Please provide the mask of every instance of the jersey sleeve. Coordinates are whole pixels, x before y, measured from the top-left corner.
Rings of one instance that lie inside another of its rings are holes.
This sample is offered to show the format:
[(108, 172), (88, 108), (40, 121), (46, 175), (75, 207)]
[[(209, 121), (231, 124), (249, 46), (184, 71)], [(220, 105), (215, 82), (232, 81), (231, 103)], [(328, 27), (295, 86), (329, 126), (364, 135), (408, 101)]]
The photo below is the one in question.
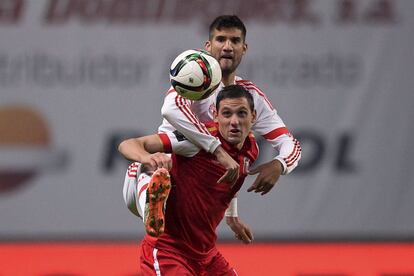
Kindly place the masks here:
[(264, 93), (255, 85), (252, 82), (243, 80), (239, 83), (249, 90), (253, 96), (255, 107), (257, 113), (256, 121), (253, 125), (252, 129), (256, 134), (260, 135), (268, 141), (278, 153), (274, 158), (280, 161), (283, 167), (283, 171), (282, 174), (288, 174), (296, 168), (301, 157), (301, 149), (299, 141), (294, 138), (277, 112), (277, 111), (272, 105), (270, 101)]
[(230, 203), (228, 208), (226, 209), (225, 214), (226, 217), (238, 217), (237, 199), (237, 196), (234, 196)]
[[(217, 138), (211, 135), (205, 126), (197, 117), (191, 109), (192, 101), (184, 98), (178, 94), (174, 89), (170, 89), (164, 100), (164, 102), (161, 111), (163, 117), (176, 129), (195, 145), (208, 152), (213, 153), (221, 143)], [(160, 127), (161, 131), (164, 128)]]
[(174, 153), (183, 156), (187, 157), (191, 157), (197, 154), (200, 150), (200, 149), (188, 140), (187, 140), (185, 136), (178, 131), (176, 129), (175, 131), (171, 131), (157, 134), (162, 142), (164, 148), (164, 152), (167, 153)]

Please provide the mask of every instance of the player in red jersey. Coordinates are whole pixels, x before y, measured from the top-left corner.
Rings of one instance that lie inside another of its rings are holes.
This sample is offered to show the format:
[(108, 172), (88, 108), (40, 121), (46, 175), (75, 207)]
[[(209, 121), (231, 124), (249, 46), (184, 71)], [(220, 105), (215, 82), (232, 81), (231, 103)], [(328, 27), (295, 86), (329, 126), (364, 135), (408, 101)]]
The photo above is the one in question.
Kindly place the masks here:
[[(209, 27), (209, 39), (205, 43), (205, 49), (211, 53), (219, 62), (222, 70), (222, 83), (212, 96), (200, 101), (191, 101), (182, 97), (171, 87), (166, 96), (162, 107), (163, 123), (159, 128), (159, 132), (167, 132), (177, 130), (189, 140), (200, 148), (215, 155), (217, 160), (228, 170), (220, 181), (232, 181), (237, 177), (240, 167), (225, 151), (221, 145), (221, 141), (210, 134), (204, 123), (212, 120), (217, 95), (223, 87), (233, 84), (241, 85), (249, 91), (253, 97), (257, 118), (251, 129), (266, 139), (278, 151), (274, 159), (250, 171), (250, 174), (259, 174), (248, 191), (265, 194), (270, 191), (276, 183), (281, 175), (288, 174), (295, 169), (301, 157), (301, 149), (299, 143), (292, 135), (265, 94), (255, 84), (236, 75), (236, 70), (248, 48), (246, 41), (246, 29), (244, 23), (236, 16), (224, 15), (216, 18)], [(124, 198), (129, 209), (139, 216), (145, 205), (146, 197), (146, 184), (151, 176), (144, 174), (140, 176), (141, 168), (138, 163), (134, 163), (127, 172), (124, 184)], [(146, 221), (146, 229), (153, 231), (152, 227)], [(237, 231), (237, 227), (232, 227), (233, 231)], [(234, 201), (233, 206), (237, 207)]]
[[(141, 269), (144, 275), (238, 275), (216, 248), (216, 229), (247, 175), (249, 165), (256, 160), (258, 153), (258, 148), (253, 135), (250, 131), (256, 117), (252, 95), (240, 85), (232, 85), (224, 88), (217, 97), (217, 111), (214, 115), (215, 125), (205, 124), (211, 134), (219, 139), (223, 148), (240, 166), (240, 174), (234, 183), (217, 183), (226, 170), (212, 153), (200, 149), (191, 143), (176, 131), (163, 133), (126, 140), (128, 150), (123, 152), (123, 143), (120, 147), (120, 151), (126, 158), (136, 160), (147, 167), (162, 168), (156, 170), (150, 184), (149, 202), (165, 202), (163, 198), (168, 197), (165, 218), (165, 227), (162, 234), (157, 237), (146, 235), (142, 243), (141, 258)], [(249, 229), (247, 234), (249, 241), (253, 238)], [(171, 157), (158, 152), (172, 152)], [(170, 170), (171, 186), (167, 169)]]

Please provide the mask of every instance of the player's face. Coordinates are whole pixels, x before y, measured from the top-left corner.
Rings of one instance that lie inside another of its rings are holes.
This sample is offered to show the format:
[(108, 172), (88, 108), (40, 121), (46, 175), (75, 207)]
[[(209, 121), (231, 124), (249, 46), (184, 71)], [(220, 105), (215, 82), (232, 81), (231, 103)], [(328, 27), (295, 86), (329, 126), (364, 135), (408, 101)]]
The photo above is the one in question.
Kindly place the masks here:
[(221, 100), (219, 104), (219, 110), (215, 114), (215, 121), (218, 122), (219, 128), (220, 133), (223, 138), (230, 143), (240, 149), (242, 146), (251, 129), (252, 125), (255, 120), (256, 116), (256, 111), (251, 112), (248, 102), (246, 98), (242, 97), (240, 98), (233, 98), (235, 99), (228, 98)]
[(223, 28), (220, 30), (214, 30), (210, 38), (210, 40), (205, 43), (205, 49), (214, 57), (219, 61), (222, 71), (223, 76), (227, 76), (234, 73), (241, 61), (243, 56), (247, 49), (247, 45), (242, 34), (242, 31), (236, 28)]

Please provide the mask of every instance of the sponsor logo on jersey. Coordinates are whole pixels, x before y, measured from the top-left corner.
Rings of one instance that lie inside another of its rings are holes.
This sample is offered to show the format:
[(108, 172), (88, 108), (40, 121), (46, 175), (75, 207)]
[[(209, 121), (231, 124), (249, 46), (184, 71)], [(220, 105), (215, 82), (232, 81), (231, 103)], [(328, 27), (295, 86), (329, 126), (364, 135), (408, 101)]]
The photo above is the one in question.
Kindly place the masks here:
[(187, 139), (183, 134), (176, 130), (172, 133), (176, 136), (177, 140), (177, 141), (181, 142), (187, 140)]

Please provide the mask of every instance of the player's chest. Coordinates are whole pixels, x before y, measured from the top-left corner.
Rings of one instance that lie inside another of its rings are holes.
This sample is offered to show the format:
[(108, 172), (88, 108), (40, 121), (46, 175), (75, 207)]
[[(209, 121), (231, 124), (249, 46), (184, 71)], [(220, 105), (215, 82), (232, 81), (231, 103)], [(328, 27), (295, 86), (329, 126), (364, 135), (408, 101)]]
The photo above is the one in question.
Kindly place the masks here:
[[(209, 153), (199, 154), (196, 158), (187, 159), (188, 167), (192, 167), (192, 174), (203, 182), (215, 183), (225, 174), (226, 170), (215, 157), (215, 156)], [(243, 176), (243, 179), (247, 174), (251, 164), (251, 160), (247, 156), (241, 155), (231, 156), (238, 162), (240, 169), (240, 176)]]

